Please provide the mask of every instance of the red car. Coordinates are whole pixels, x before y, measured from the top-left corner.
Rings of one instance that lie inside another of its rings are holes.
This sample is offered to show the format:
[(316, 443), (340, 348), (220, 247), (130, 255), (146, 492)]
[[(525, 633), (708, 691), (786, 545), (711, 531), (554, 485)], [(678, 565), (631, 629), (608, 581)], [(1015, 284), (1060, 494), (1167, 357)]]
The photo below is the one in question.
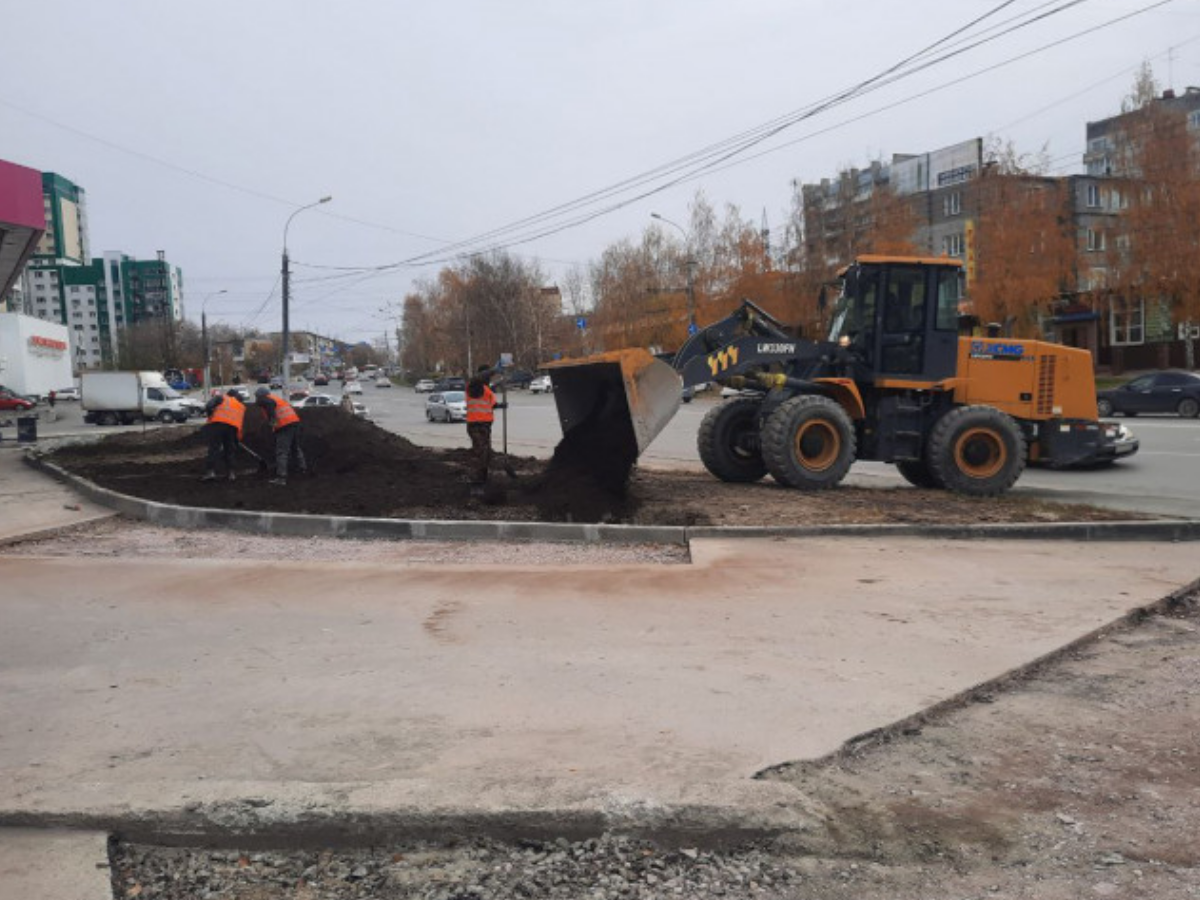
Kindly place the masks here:
[(8, 391), (0, 391), (0, 411), (25, 411), (33, 408), (34, 404), (32, 401)]

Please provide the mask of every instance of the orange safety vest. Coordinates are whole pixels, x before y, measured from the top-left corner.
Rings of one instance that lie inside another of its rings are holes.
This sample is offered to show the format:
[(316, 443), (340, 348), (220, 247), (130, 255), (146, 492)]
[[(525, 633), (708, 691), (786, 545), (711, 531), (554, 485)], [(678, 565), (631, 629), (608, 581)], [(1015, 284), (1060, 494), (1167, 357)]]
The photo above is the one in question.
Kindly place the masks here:
[(208, 421), (230, 425), (236, 428), (238, 440), (242, 440), (245, 409), (244, 404), (237, 399), (227, 395), (222, 398), (221, 402), (212, 412)]
[(490, 423), (494, 421), (493, 407), (495, 403), (495, 396), (490, 387), (484, 385), (482, 394), (477, 398), (470, 397), (469, 391), (466, 395), (466, 405), (467, 409), (466, 418), (467, 423)]
[(273, 424), (273, 430), (277, 431), (289, 425), (295, 424), (300, 422), (300, 417), (293, 407), (286, 401), (277, 397), (272, 397), (275, 404), (275, 416)]

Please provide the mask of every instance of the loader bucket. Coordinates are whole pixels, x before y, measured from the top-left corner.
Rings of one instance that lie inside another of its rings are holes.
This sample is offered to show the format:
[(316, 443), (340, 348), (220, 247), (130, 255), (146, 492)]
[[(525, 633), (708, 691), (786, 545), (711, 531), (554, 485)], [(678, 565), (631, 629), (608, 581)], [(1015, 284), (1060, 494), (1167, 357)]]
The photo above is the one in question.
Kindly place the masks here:
[(604, 433), (604, 442), (632, 461), (644, 451), (675, 414), (681, 403), (681, 379), (672, 367), (642, 349), (629, 349), (547, 364), (564, 438)]

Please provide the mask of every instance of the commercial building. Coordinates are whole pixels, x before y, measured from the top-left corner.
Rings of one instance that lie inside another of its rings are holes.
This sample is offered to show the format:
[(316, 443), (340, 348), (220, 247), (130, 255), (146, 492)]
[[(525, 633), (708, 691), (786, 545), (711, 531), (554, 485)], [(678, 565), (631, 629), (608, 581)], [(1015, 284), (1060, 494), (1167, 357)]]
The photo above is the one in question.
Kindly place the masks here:
[[(38, 230), (31, 250), (26, 249), (7, 289), (7, 309), (66, 326), (69, 337), (69, 358), (75, 371), (98, 368), (118, 362), (121, 329), (149, 321), (179, 322), (182, 318), (184, 297), (182, 271), (169, 263), (161, 250), (153, 260), (140, 260), (121, 252), (107, 252), (101, 257), (91, 257), (86, 194), (83, 188), (55, 172), (40, 173), (0, 161), (0, 232), (6, 231), (3, 222), (4, 203), (10, 193), (8, 187), (19, 183), (28, 196), (36, 183), (37, 200), (24, 199), (25, 231), (31, 230), (36, 215)], [(8, 239), (0, 244), (0, 276), (4, 274), (2, 266)], [(0, 277), (0, 298), (5, 296), (6, 282)]]
[[(41, 242), (45, 224), (42, 206), (42, 177), (38, 171), (0, 160), (0, 301), (21, 303), (20, 275)], [(0, 312), (5, 308), (0, 302)]]

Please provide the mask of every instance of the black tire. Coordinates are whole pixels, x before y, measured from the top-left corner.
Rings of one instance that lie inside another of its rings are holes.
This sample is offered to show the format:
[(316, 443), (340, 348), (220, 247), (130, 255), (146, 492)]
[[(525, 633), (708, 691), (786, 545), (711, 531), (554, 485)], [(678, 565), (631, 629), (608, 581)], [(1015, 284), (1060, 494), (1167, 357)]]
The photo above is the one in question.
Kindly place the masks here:
[(768, 472), (762, 456), (759, 431), (759, 418), (760, 400), (753, 398), (734, 398), (709, 410), (702, 421), (698, 434), (697, 443), (701, 460), (710, 473), (723, 481), (742, 483), (758, 481)]
[(927, 463), (923, 460), (900, 460), (895, 463), (900, 474), (912, 485), (919, 488), (939, 488), (943, 486), (935, 478)]
[(103, 412), (99, 414), (97, 421), (100, 426), (115, 426), (119, 424), (117, 413), (109, 412)]
[(1183, 418), (1196, 418), (1200, 411), (1200, 402), (1193, 398), (1188, 397), (1181, 400), (1178, 405), (1176, 410), (1179, 416)]
[(929, 443), (928, 460), (932, 475), (949, 490), (972, 496), (994, 496), (1009, 490), (1025, 468), (1026, 444), (1021, 430), (1010, 416), (992, 407), (980, 406), (965, 406), (949, 410), (934, 426)]
[(835, 486), (845, 477), (856, 455), (856, 438), (853, 424), (844, 409), (833, 400), (821, 396), (803, 395), (786, 401), (770, 415), (761, 431), (762, 454), (768, 470), (774, 479), (784, 485), (804, 490), (822, 490)]
[(174, 414), (169, 410), (164, 409), (159, 412), (156, 417), (159, 422), (163, 424), (168, 424), (174, 421)]
[(1100, 398), (1097, 402), (1098, 417), (1104, 418), (1112, 416), (1114, 409), (1111, 400), (1104, 398)]

